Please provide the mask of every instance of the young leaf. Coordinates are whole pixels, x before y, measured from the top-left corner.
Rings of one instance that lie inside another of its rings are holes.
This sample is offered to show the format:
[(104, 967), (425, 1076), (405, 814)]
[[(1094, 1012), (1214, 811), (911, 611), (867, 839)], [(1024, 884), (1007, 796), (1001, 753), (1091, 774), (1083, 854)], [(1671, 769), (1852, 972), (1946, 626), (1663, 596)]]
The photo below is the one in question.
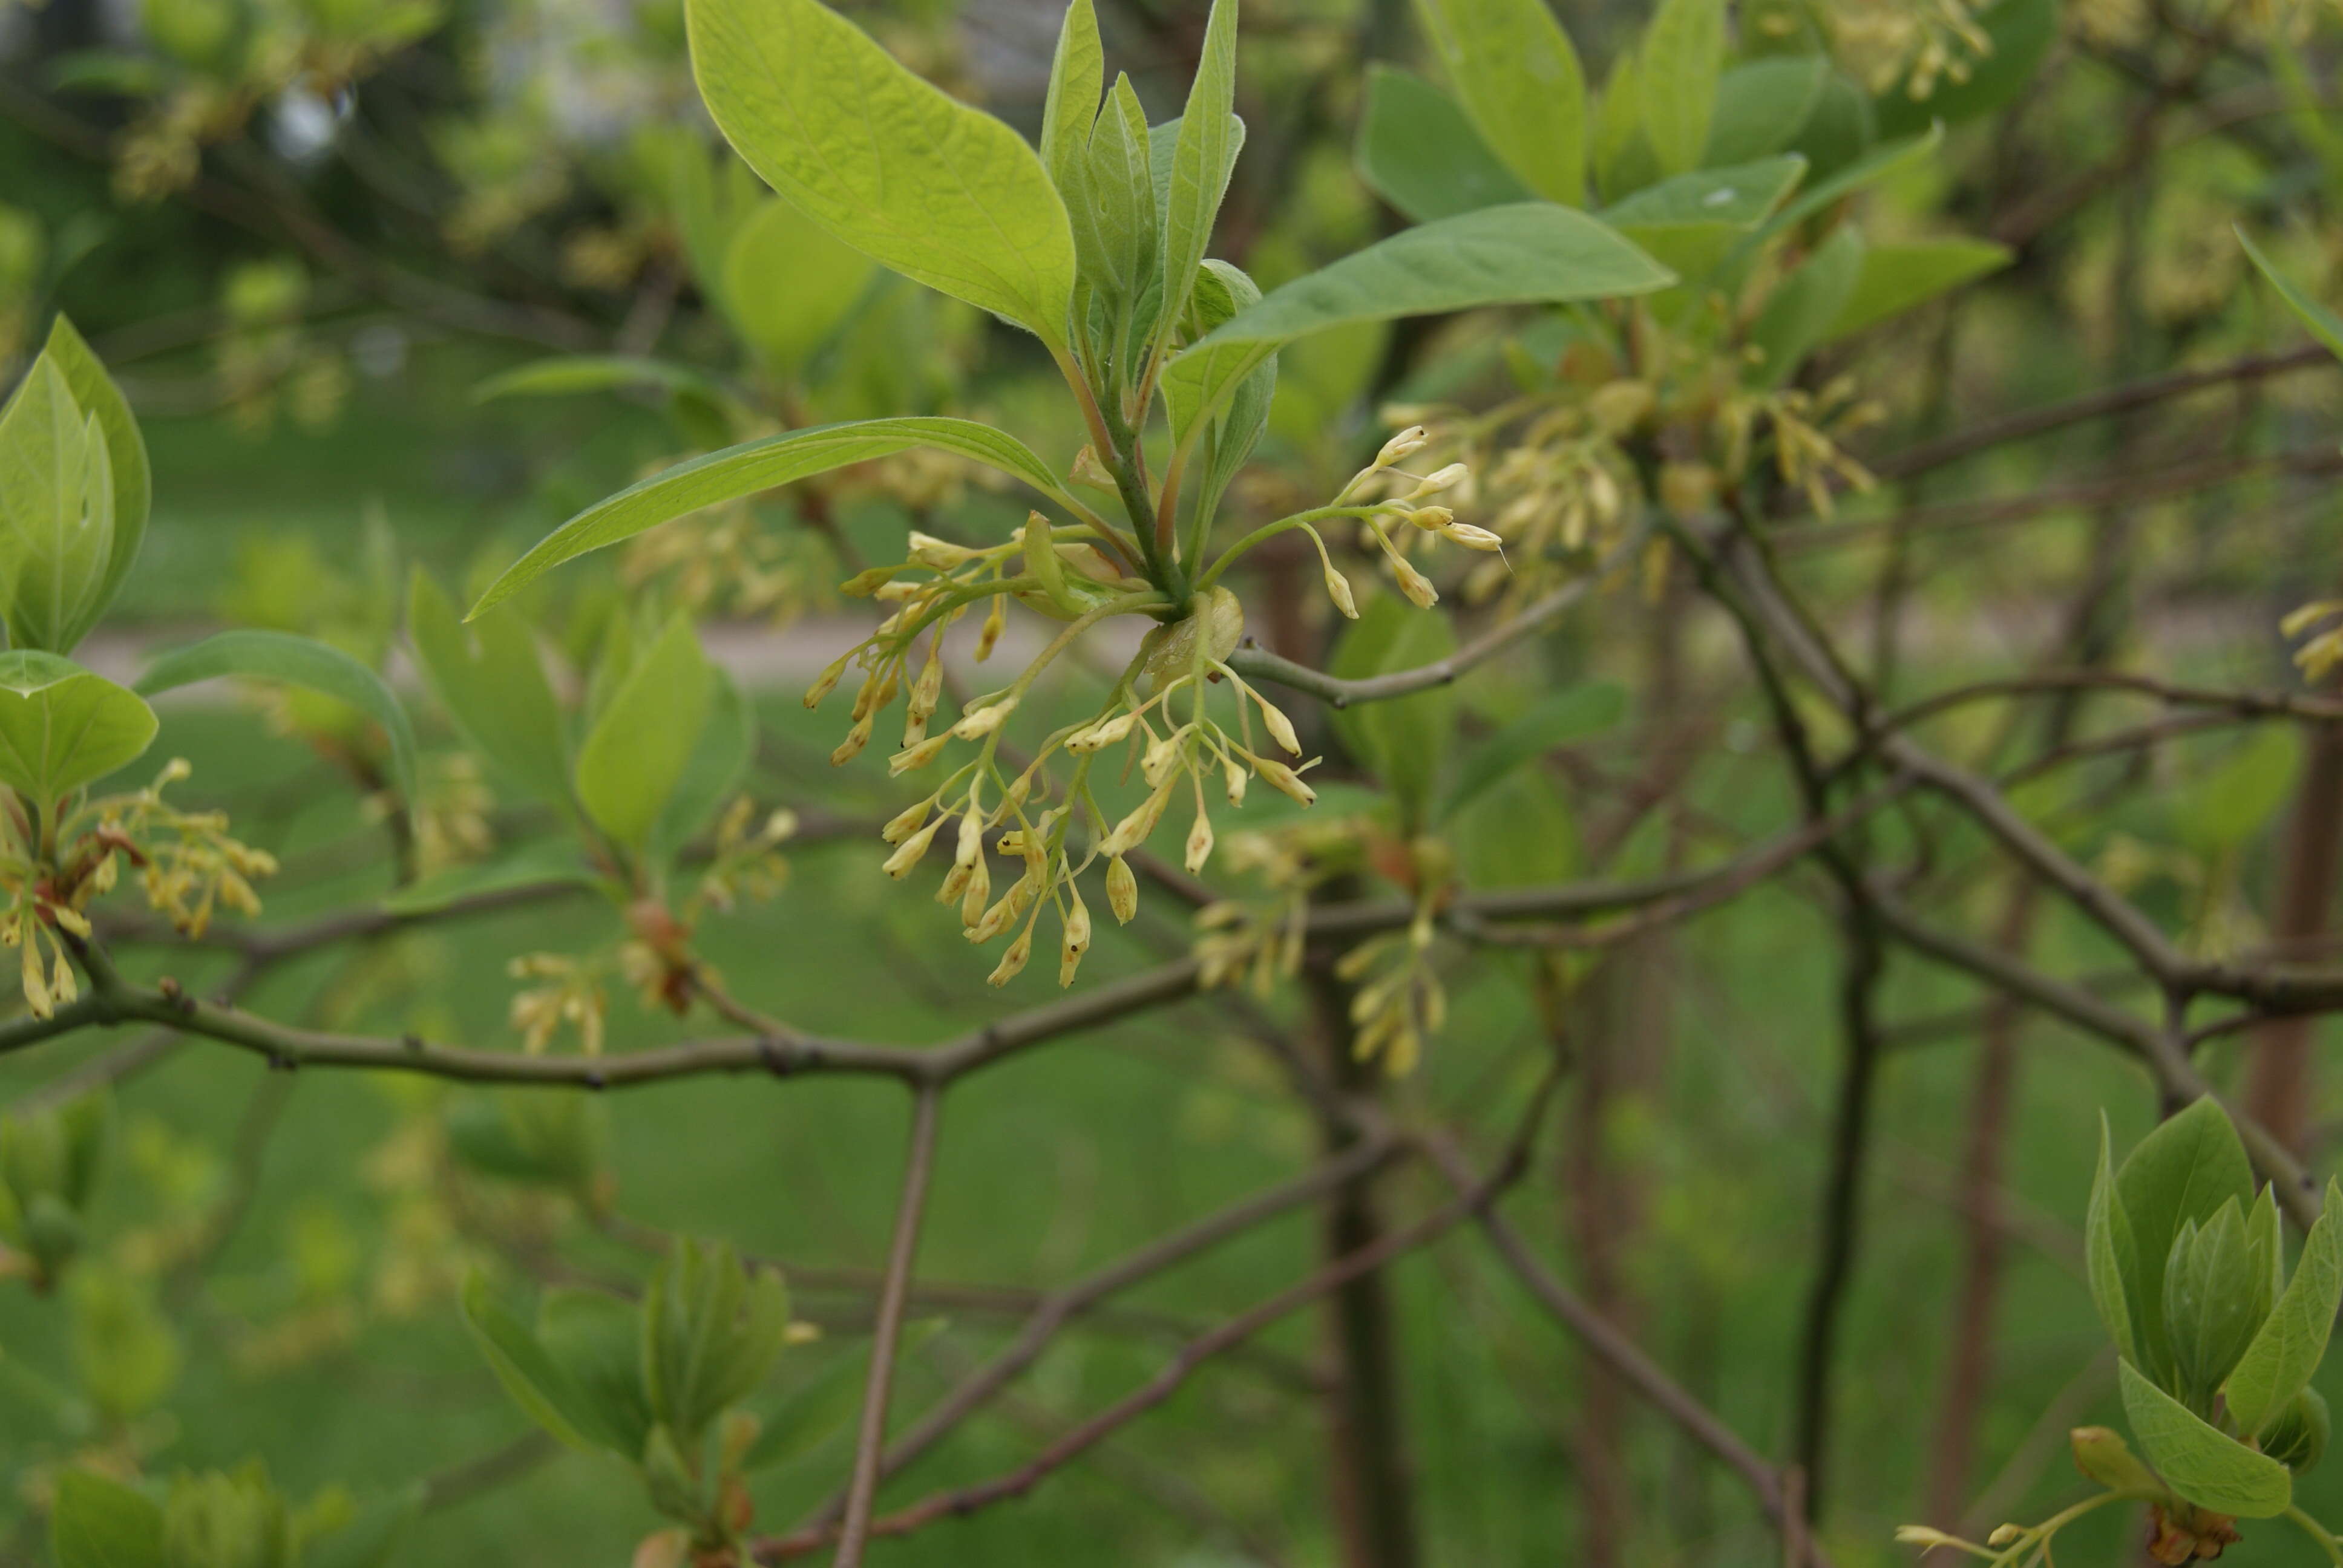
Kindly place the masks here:
[(1413, 222), (1425, 222), (1484, 207), (1527, 200), (1534, 194), (1491, 152), (1456, 103), (1413, 74), (1380, 63), (1370, 65), (1366, 96), (1354, 157), (1362, 177), (1372, 189)]
[(1842, 226), (1775, 286), (1748, 332), (1748, 342), (1761, 355), (1747, 372), (1754, 384), (1778, 387), (1790, 377), (1826, 333), (1862, 270), (1865, 250), (1863, 236), (1851, 225)]
[(1071, 0), (1062, 20), (1046, 95), (1040, 152), (1044, 166), (1071, 210), (1076, 193), (1081, 191), (1089, 146), (1104, 85), (1102, 45), (1092, 0)]
[(1623, 49), (1615, 57), (1600, 95), (1594, 123), (1593, 166), (1603, 197), (1614, 203), (1649, 184), (1662, 174), (1644, 128), (1640, 65), (1634, 49)]
[(618, 843), (636, 849), (644, 846), (683, 776), (711, 707), (715, 679), (688, 618), (677, 617), (636, 665), (579, 748), (575, 781), (578, 798), (590, 819)]
[(680, 851), (732, 796), (753, 757), (755, 742), (754, 710), (729, 672), (710, 664), (711, 687), (707, 716), (649, 842), (653, 854), (663, 857)]
[(1111, 297), (1134, 301), (1152, 279), (1160, 256), (1159, 209), (1152, 181), (1151, 144), (1144, 113), (1127, 75), (1119, 75), (1091, 134), (1085, 180), (1093, 221), (1088, 227), (1091, 249), (1084, 253), (1084, 276), (1106, 289)]
[(1724, 0), (1661, 0), (1644, 34), (1638, 59), (1643, 132), (1664, 176), (1681, 174), (1697, 166), (1706, 147), (1725, 53)]
[(2184, 1222), (2206, 1223), (2228, 1198), (2251, 1199), (2252, 1170), (2238, 1136), (2222, 1108), (2208, 1094), (2161, 1124), (2141, 1141), (2117, 1172), (2115, 1191), (2130, 1224), (2137, 1271), (2136, 1291), (2131, 1296), (2134, 1336), (2141, 1365), (2161, 1375), (2169, 1362), (2163, 1308), (2165, 1272), (2173, 1244)]
[(35, 360), (28, 375), (0, 410), (0, 583), (9, 638), (15, 646), (67, 653), (96, 618), (114, 540), (113, 469), (103, 426), (78, 406), (64, 372), (46, 356)]
[(2291, 1477), (2284, 1465), (2227, 1437), (2154, 1384), (2127, 1361), (2117, 1368), (2127, 1419), (2145, 1455), (2161, 1477), (2182, 1499), (2208, 1510), (2242, 1518), (2269, 1518), (2283, 1513), (2291, 1503)]
[(1162, 297), (1169, 302), (1187, 300), (1210, 240), (1212, 229), (1242, 144), (1242, 133), (1232, 129), (1238, 0), (1213, 0), (1195, 76), (1178, 127), (1168, 182), (1158, 181), (1165, 201), (1162, 222)]
[(1794, 143), (1819, 104), (1831, 73), (1828, 60), (1820, 55), (1779, 56), (1749, 62), (1730, 68), (1720, 77), (1702, 166), (1711, 168), (1749, 162), (1784, 151)]
[(2270, 1311), (2269, 1275), (2266, 1265), (2258, 1269), (2248, 1243), (2243, 1208), (2231, 1197), (2201, 1229), (2184, 1225), (2167, 1266), (2165, 1314), (2175, 1376), (2174, 1391), (2195, 1408), (2210, 1410), (2214, 1392), (2242, 1355)]
[(45, 810), (63, 797), (122, 768), (145, 752), (158, 728), (155, 713), (139, 696), (55, 654), (23, 648), (0, 654), (0, 780)]
[[(1601, 222), (1575, 211), (1539, 201), (1479, 210), (1408, 229), (1274, 290), (1192, 346), (1182, 357), (1205, 356), (1199, 407), (1209, 411), (1233, 391), (1238, 381), (1285, 341), (1345, 323), (1440, 313), (1492, 305), (1612, 297), (1650, 292), (1674, 282), (1674, 276)], [(1234, 343), (1251, 346), (1243, 356), (1221, 355), (1216, 350)]]
[(702, 371), (675, 362), (638, 356), (558, 356), (529, 362), (485, 379), (473, 388), (472, 399), (477, 405), (510, 397), (553, 397), (628, 389), (657, 388), (678, 399), (699, 404), (728, 424), (747, 425), (754, 418), (733, 394)]
[(2120, 1356), (2134, 1362), (2140, 1361), (2127, 1297), (2137, 1267), (2129, 1221), (2116, 1190), (2110, 1155), (2110, 1132), (2104, 1111), (2101, 1116), (2097, 1167), (2087, 1212), (2086, 1244), (2087, 1278), (2094, 1302)]
[[(1453, 737), (1454, 690), (1443, 685), (1403, 698), (1336, 710), (1332, 717), (1346, 749), (1377, 776), (1398, 803), (1403, 834), (1411, 837), (1423, 828)], [(1340, 678), (1362, 678), (1430, 663), (1454, 651), (1454, 636), (1448, 617), (1419, 611), (1393, 593), (1373, 597), (1335, 645), (1329, 668)]]
[(50, 1516), (51, 1550), (58, 1568), (163, 1568), (162, 1510), (154, 1501), (130, 1488), (78, 1468), (67, 1468), (57, 1473)]
[(2232, 227), (2251, 261), (2277, 290), (2284, 302), (2314, 336), (2339, 358), (2343, 360), (2343, 320), (2279, 272), (2242, 227)]
[(955, 100), (905, 68), (857, 26), (814, 0), (689, 0), (686, 15), (695, 76), (710, 114), (740, 156), (784, 197), (840, 240), (898, 272), (1031, 329), (1055, 351), (1065, 347), (1076, 258), (1066, 208), (1034, 152), (1007, 124)]
[(395, 780), (405, 801), (416, 799), (415, 742), (409, 719), (395, 693), (377, 673), (340, 649), (315, 639), (269, 629), (244, 628), (222, 632), (155, 660), (132, 689), (146, 697), (219, 677), (240, 677), (284, 682), (310, 689), (349, 704), (380, 725), (391, 747)]
[(1689, 284), (1704, 278), (1723, 260), (1735, 242), (1768, 219), (1796, 186), (1805, 169), (1805, 160), (1795, 155), (1783, 155), (1730, 167), (1695, 171), (1650, 186), (1603, 210), (1598, 216)]
[(942, 417), (896, 417), (809, 427), (725, 448), (667, 468), (587, 508), (560, 526), (499, 576), (482, 595), (467, 618), (474, 620), (553, 567), (706, 507), (748, 496), (808, 477), (920, 446), (957, 453), (1003, 471), (1062, 504), (1074, 505), (1046, 465), (1014, 437), (971, 421)]
[(588, 1433), (598, 1428), (597, 1414), (580, 1387), (548, 1352), (537, 1335), (495, 1300), (485, 1276), (476, 1270), (468, 1278), (460, 1297), (461, 1312), (467, 1325), (498, 1380), (524, 1413), (564, 1445), (589, 1452), (598, 1445)]
[(870, 286), (875, 268), (865, 256), (837, 240), (785, 201), (769, 199), (759, 203), (733, 231), (723, 260), (722, 296), (727, 311), (745, 341), (769, 372), (790, 377), (800, 376), (810, 357), (836, 337)]
[(1418, 14), (1482, 141), (1534, 193), (1569, 206), (1584, 206), (1587, 155), (1586, 97), (1584, 75), (1575, 50), (1544, 0), (1417, 0)]
[(151, 470), (141, 431), (126, 400), (98, 359), (67, 318), (61, 315), (55, 321), (41, 357), (51, 360), (64, 376), (77, 407), (96, 423), (104, 437), (106, 456), (111, 470), (113, 524), (109, 554), (91, 618), (94, 621), (115, 598), (140, 548), (151, 508)]
[(2309, 1232), (2293, 1278), (2228, 1377), (2223, 1391), (2229, 1412), (2246, 1434), (2258, 1434), (2293, 1402), (2321, 1362), (2343, 1295), (2343, 1188), (2330, 1181), (2325, 1207)]
[(604, 1446), (624, 1454), (640, 1453), (653, 1421), (642, 1378), (639, 1315), (632, 1304), (598, 1290), (558, 1286), (547, 1289), (540, 1297), (535, 1336), (551, 1361), (560, 1367), (583, 1397), (578, 1412), (592, 1418), (596, 1429), (588, 1434)]
[(483, 619), (468, 630), (438, 583), (418, 566), (409, 580), (407, 628), (409, 640), (427, 683), (475, 749), (540, 800), (565, 807), (570, 802), (568, 761), (560, 713), (528, 625), (516, 611)]
[(588, 888), (595, 884), (595, 877), (582, 860), (577, 843), (567, 838), (534, 841), (479, 863), (447, 867), (420, 878), (384, 897), (381, 907), (387, 914), (417, 917), (435, 912), (468, 899), (558, 883)]
[(750, 1392), (765, 1378), (783, 1344), (789, 1321), (788, 1296), (779, 1274), (763, 1269), (750, 1275), (729, 1243), (705, 1245), (682, 1237), (662, 1262), (646, 1292), (642, 1317), (643, 1363), (651, 1408), (688, 1445), (726, 1408)]
[(1837, 315), (1824, 335), (1825, 343), (1844, 337), (2009, 265), (2016, 253), (1996, 241), (1949, 237), (1938, 240), (1869, 245), (1864, 254), (1862, 266)]
[(1547, 698), (1520, 718), (1484, 739), (1463, 759), (1454, 782), (1442, 802), (1434, 821), (1451, 819), (1482, 793), (1528, 762), (1558, 747), (1612, 728), (1621, 720), (1626, 708), (1626, 690), (1615, 681), (1585, 681)]

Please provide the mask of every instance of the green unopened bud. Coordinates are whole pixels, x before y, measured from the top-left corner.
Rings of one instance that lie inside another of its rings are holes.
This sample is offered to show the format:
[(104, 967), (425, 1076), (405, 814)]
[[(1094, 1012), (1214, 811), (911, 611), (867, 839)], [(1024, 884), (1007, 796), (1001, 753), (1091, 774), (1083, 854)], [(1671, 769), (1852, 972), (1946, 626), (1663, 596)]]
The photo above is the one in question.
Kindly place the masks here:
[(1111, 857), (1105, 880), (1110, 909), (1120, 923), (1127, 923), (1137, 914), (1138, 890), (1134, 874), (1121, 855)]
[(2074, 1428), (2070, 1433), (2070, 1445), (2077, 1468), (2087, 1478), (2110, 1490), (2127, 1493), (2153, 1493), (2160, 1488), (2152, 1472), (2130, 1451), (2122, 1435), (2102, 1425)]

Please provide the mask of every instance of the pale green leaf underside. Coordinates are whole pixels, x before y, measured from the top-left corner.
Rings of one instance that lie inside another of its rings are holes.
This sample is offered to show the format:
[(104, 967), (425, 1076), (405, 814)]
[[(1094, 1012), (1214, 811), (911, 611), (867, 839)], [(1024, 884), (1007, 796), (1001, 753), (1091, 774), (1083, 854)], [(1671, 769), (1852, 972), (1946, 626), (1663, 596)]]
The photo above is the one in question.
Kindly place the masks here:
[(381, 726), (392, 748), (394, 771), (403, 798), (411, 802), (416, 798), (415, 739), (405, 709), (381, 676), (341, 649), (314, 639), (275, 630), (245, 628), (219, 633), (190, 647), (166, 654), (151, 665), (134, 685), (139, 695), (147, 696), (220, 677), (242, 677), (287, 682), (331, 697), (354, 707)]
[(2343, 1204), (2343, 1189), (2330, 1181), (2324, 1211), (2311, 1229), (2292, 1280), (2229, 1376), (2223, 1391), (2229, 1410), (2242, 1431), (2257, 1434), (2302, 1391), (2322, 1359), (2343, 1295), (2343, 1219), (2338, 1219), (2338, 1204)]
[(1866, 249), (1860, 272), (1824, 340), (1835, 340), (1910, 309), (1952, 289), (2008, 266), (2016, 254), (2007, 246), (1990, 240), (1956, 237), (1916, 242), (1873, 244)]
[(696, 78), (710, 113), (734, 148), (773, 188), (834, 236), (900, 273), (1027, 327), (1054, 348), (1063, 348), (1075, 279), (1075, 253), (1066, 209), (1034, 151), (1006, 123), (953, 99), (907, 69), (854, 25), (814, 0), (689, 0), (687, 18)]
[(2283, 1513), (2291, 1502), (2291, 1477), (2284, 1465), (2228, 1438), (2158, 1388), (2128, 1362), (2120, 1362), (2120, 1382), (2127, 1419), (2149, 1463), (2182, 1499), (2209, 1510), (2243, 1518), (2269, 1518)]
[(970, 421), (944, 417), (916, 417), (870, 420), (806, 428), (732, 447), (672, 467), (587, 508), (548, 536), (494, 581), (469, 612), (475, 618), (555, 566), (691, 512), (818, 474), (920, 446), (949, 451), (989, 465), (1062, 502), (1066, 499), (1056, 477), (1041, 459), (1012, 437)]

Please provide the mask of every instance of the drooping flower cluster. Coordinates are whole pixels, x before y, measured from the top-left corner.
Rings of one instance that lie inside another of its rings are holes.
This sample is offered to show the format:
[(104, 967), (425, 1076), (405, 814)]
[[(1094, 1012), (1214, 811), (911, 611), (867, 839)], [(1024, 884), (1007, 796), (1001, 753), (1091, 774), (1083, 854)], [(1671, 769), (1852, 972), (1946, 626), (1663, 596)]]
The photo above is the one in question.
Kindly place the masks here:
[[(2343, 661), (2343, 622), (2337, 622), (2301, 644), (2292, 657), (2307, 679), (2314, 683), (2324, 681)], [(2305, 604), (2285, 617), (2280, 624), (2281, 634), (2289, 638), (2299, 637), (2313, 627), (2343, 616), (2343, 599), (2326, 599)]]
[(0, 944), (19, 950), (23, 993), (34, 1016), (45, 1018), (79, 994), (64, 937), (86, 938), (92, 933), (86, 910), (118, 883), (125, 861), (137, 872), (147, 904), (186, 936), (201, 936), (218, 909), (252, 916), (261, 908), (253, 882), (277, 872), (276, 858), (231, 837), (224, 812), (184, 812), (163, 799), (164, 788), (190, 775), (186, 760), (174, 759), (146, 789), (85, 801), (66, 813), (45, 846), (14, 799), (0, 818), (0, 889), (9, 900), (0, 917)]

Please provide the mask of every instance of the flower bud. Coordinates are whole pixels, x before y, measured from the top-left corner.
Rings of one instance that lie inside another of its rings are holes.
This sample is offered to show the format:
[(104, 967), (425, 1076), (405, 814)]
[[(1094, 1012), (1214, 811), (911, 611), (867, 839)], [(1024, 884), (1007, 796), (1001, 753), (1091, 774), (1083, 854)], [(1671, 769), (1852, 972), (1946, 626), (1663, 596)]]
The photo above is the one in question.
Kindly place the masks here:
[(1423, 477), (1408, 496), (1410, 499), (1433, 494), (1462, 483), (1469, 477), (1468, 465), (1459, 462), (1450, 464)]
[(806, 692), (803, 700), (809, 709), (817, 709), (841, 679), (851, 657), (850, 653), (840, 658), (823, 669), (814, 684)]
[(1075, 894), (1064, 921), (1059, 982), (1061, 988), (1070, 985), (1091, 939), (1091, 925), (1086, 904)]
[(1105, 880), (1109, 907), (1120, 923), (1127, 923), (1137, 914), (1138, 890), (1135, 876), (1121, 854), (1111, 857)]
[(1225, 762), (1225, 791), (1228, 801), (1233, 807), (1242, 807), (1246, 790), (1247, 774), (1232, 755)]
[(940, 571), (949, 571), (978, 558), (979, 551), (913, 529), (908, 537), (908, 557), (912, 561)]
[(1439, 598), (1436, 589), (1428, 578), (1405, 559), (1393, 555), (1391, 558), (1393, 567), (1403, 594), (1419, 608), (1430, 608)]
[(900, 844), (924, 822), (932, 806), (934, 798), (930, 797), (907, 809), (890, 820), (882, 829), (881, 838), (888, 844)]
[(980, 858), (982, 848), (983, 820), (980, 810), (972, 806), (960, 819), (955, 851), (955, 863), (963, 866), (971, 865)]
[(1345, 618), (1356, 619), (1359, 616), (1352, 588), (1346, 578), (1328, 563), (1324, 568), (1324, 577), (1326, 588), (1335, 607)]
[(950, 733), (960, 739), (976, 739), (995, 731), (1018, 706), (1019, 698), (1011, 696), (989, 706), (968, 712), (954, 725)]
[(855, 722), (845, 739), (832, 752), (830, 759), (832, 766), (844, 766), (864, 749), (870, 738), (874, 721), (873, 716), (867, 714)]
[(1068, 751), (1080, 754), (1098, 751), (1124, 739), (1137, 724), (1137, 714), (1125, 711), (1079, 730), (1066, 739), (1065, 748)]
[(910, 747), (893, 755), (890, 759), (890, 774), (892, 778), (924, 767), (933, 761), (951, 738), (950, 733), (928, 738)]
[(1274, 705), (1259, 698), (1257, 691), (1254, 695), (1265, 727), (1278, 745), (1289, 754), (1299, 756), (1302, 749), (1295, 731), (1287, 716)]
[(1443, 538), (1469, 548), (1483, 551), (1500, 551), (1503, 542), (1499, 536), (1489, 530), (1472, 525), (1461, 523), (1453, 523), (1439, 530)]
[(960, 914), (964, 930), (974, 928), (981, 920), (989, 900), (990, 888), (989, 861), (980, 856), (969, 867), (965, 888), (961, 891)]
[(1379, 450), (1373, 465), (1377, 468), (1388, 467), (1422, 449), (1428, 444), (1428, 433), (1422, 425), (1414, 423), (1389, 438)]
[(840, 585), (840, 591), (850, 597), (870, 597), (903, 569), (902, 565), (888, 565), (870, 568), (854, 575)]
[(1255, 773), (1273, 788), (1304, 807), (1313, 805), (1316, 799), (1314, 791), (1301, 777), (1299, 771), (1273, 759), (1255, 757), (1252, 760)]
[(1215, 841), (1214, 832), (1207, 814), (1200, 806), (1184, 847), (1184, 866), (1191, 874), (1201, 872), (1210, 857)]
[(900, 879), (918, 865), (927, 853), (938, 831), (947, 819), (939, 817), (903, 842), (882, 865), (882, 869), (890, 878)]
[(1032, 931), (1030, 923), (1011, 943), (994, 970), (988, 977), (988, 983), (997, 988), (1004, 986), (1021, 971), (1030, 958), (1032, 942)]
[(1436, 532), (1453, 524), (1454, 514), (1450, 508), (1435, 505), (1417, 508), (1403, 514), (1408, 521), (1420, 529), (1428, 532)]

